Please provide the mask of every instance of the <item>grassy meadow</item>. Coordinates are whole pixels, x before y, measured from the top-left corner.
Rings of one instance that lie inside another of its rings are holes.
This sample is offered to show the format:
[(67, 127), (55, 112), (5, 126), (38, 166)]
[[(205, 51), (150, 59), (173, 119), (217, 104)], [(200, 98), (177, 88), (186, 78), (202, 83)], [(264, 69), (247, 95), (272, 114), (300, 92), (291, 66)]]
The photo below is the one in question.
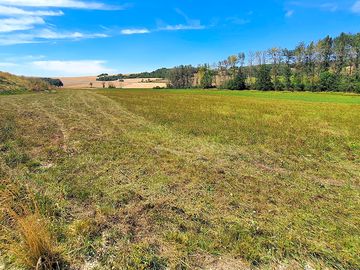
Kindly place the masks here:
[(65, 90), (52, 93), (36, 93), (0, 96), (0, 236), (0, 264), (5, 269), (288, 269), (360, 269), (360, 96), (351, 94), (197, 90)]

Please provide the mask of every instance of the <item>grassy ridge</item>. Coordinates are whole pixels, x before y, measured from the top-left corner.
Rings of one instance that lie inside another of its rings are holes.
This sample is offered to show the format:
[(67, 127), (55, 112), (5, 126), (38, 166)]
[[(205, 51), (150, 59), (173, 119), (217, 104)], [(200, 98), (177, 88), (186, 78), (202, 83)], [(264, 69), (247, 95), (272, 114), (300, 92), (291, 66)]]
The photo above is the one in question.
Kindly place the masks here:
[[(43, 247), (42, 256), (51, 258), (63, 266), (70, 265), (76, 269), (90, 264), (100, 269), (163, 269), (167, 267), (181, 269), (236, 269), (256, 266), (262, 269), (282, 266), (286, 269), (301, 269), (307, 265), (337, 269), (356, 269), (360, 267), (358, 255), (360, 248), (360, 220), (359, 123), (360, 111), (357, 97), (326, 94), (327, 102), (319, 102), (317, 94), (303, 93), (299, 96), (289, 93), (285, 99), (273, 93), (194, 91), (154, 90), (80, 91), (62, 91), (57, 94), (35, 94), (0, 97), (0, 143), (0, 172), (2, 197), (16, 210), (20, 200), (27, 209), (24, 213), (18, 210), (16, 214), (26, 221), (33, 215), (40, 215), (48, 229), (41, 234), (52, 247)], [(29, 250), (15, 219), (6, 213), (1, 217), (2, 229), (1, 247), (5, 255), (5, 261), (27, 266), (38, 263), (35, 255), (32, 262), (13, 255), (13, 251)], [(8, 183), (16, 189), (8, 196)]]
[(1, 72), (0, 70), (0, 94), (13, 94), (22, 93), (28, 91), (42, 91), (51, 89), (51, 86), (49, 84), (42, 80), (34, 78), (29, 78), (18, 76), (13, 75), (9, 73)]

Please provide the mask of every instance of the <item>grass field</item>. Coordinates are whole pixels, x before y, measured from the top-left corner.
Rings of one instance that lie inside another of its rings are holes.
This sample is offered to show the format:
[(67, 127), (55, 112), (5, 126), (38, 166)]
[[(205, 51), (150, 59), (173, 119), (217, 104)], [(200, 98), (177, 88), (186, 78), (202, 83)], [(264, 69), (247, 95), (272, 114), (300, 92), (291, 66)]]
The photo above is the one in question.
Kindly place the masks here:
[(157, 269), (360, 269), (360, 96), (330, 93), (307, 93), (195, 90), (62, 90), (55, 93), (43, 93), (0, 96), (0, 160), (1, 224), (0, 239), (1, 255), (5, 269), (16, 267), (50, 269)]

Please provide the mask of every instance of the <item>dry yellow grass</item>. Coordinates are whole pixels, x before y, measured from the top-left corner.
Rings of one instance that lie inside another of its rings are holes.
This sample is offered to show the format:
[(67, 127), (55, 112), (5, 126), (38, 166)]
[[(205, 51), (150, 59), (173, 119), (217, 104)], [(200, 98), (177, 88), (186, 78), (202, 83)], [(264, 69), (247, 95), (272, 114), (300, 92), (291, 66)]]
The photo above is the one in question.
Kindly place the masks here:
[(61, 263), (59, 252), (53, 237), (50, 232), (48, 226), (48, 221), (41, 216), (39, 212), (32, 194), (27, 192), (25, 188), (20, 185), (2, 179), (0, 194), (1, 202), (0, 214), (2, 227), (0, 231), (3, 235), (1, 239), (1, 248), (7, 251), (9, 256), (13, 257), (15, 261), (18, 265), (28, 269), (45, 270), (60, 269)]

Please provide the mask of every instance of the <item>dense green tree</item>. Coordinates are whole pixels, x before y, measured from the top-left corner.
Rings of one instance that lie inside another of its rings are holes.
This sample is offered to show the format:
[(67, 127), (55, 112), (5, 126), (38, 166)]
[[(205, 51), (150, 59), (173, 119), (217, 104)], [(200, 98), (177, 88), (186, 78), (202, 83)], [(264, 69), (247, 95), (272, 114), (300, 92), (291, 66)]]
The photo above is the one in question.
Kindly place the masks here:
[(274, 86), (271, 79), (271, 67), (267, 65), (261, 65), (258, 70), (257, 73), (256, 83), (255, 86), (257, 90), (265, 90), (263, 91), (273, 90), (274, 88)]
[(332, 53), (333, 43), (333, 39), (329, 36), (327, 36), (327, 37), (319, 41), (318, 45), (319, 49), (320, 65), (320, 69), (322, 72), (330, 70), (329, 69), (331, 64), (333, 52)]
[(210, 69), (208, 65), (203, 66), (205, 67), (200, 68), (199, 73), (201, 72), (200, 86), (205, 89), (208, 88), (212, 88), (213, 86), (213, 80), (214, 72)]
[(292, 73), (291, 66), (293, 62), (294, 58), (294, 51), (286, 49), (283, 49), (282, 54), (283, 54), (284, 64), (282, 71), (282, 74), (284, 78), (284, 85), (286, 90), (290, 90), (293, 88), (293, 84), (291, 80), (292, 76)]
[(240, 67), (237, 71), (237, 72), (234, 77), (227, 81), (225, 88), (229, 89), (230, 90), (245, 90), (246, 88), (246, 78), (241, 68)]
[(320, 78), (319, 85), (318, 87), (320, 91), (338, 91), (338, 87), (339, 79), (338, 75), (335, 74), (328, 71), (327, 71), (320, 73)]

